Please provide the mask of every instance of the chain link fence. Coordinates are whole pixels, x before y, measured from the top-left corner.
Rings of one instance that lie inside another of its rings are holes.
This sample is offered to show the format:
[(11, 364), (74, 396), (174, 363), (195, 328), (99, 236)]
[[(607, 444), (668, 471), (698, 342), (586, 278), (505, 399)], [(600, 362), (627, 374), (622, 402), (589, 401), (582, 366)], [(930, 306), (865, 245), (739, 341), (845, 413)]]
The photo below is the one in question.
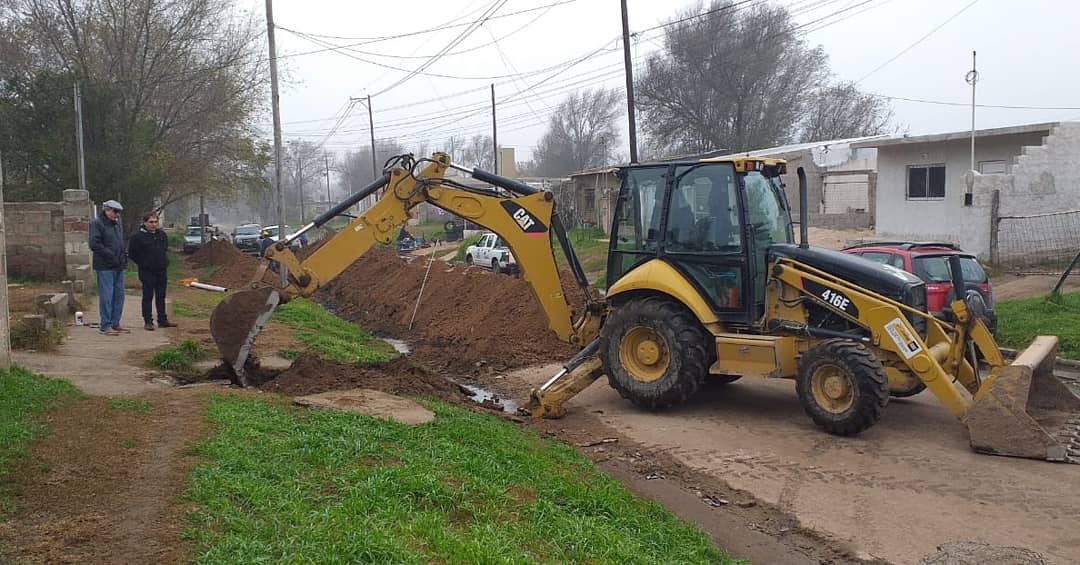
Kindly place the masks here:
[(997, 229), (996, 246), (992, 240), (991, 253), (993, 261), (998, 264), (1014, 266), (1031, 266), (1040, 265), (1053, 266), (1067, 264), (1080, 250), (1080, 209), (1049, 213), (1022, 215), (998, 216), (996, 223)]

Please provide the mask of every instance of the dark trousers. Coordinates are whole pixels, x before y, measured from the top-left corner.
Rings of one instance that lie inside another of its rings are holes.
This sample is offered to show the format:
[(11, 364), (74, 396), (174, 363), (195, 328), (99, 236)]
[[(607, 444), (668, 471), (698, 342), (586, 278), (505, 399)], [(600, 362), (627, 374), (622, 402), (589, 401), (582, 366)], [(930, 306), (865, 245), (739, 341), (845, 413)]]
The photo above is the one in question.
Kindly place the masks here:
[(165, 301), (167, 281), (166, 271), (152, 271), (139, 269), (138, 274), (142, 287), (142, 315), (145, 322), (150, 324), (153, 320), (152, 313), (152, 303), (156, 304), (157, 318), (160, 323), (168, 320)]

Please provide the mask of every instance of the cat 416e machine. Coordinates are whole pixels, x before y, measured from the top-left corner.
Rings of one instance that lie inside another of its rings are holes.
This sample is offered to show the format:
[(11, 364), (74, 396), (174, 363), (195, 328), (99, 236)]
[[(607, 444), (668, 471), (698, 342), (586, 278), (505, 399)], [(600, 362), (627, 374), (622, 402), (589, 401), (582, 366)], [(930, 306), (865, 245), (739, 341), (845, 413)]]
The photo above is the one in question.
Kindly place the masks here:
[[(903, 395), (924, 386), (969, 427), (972, 447), (980, 452), (1059, 461), (1080, 462), (1080, 400), (1052, 374), (1058, 338), (1039, 337), (1009, 365), (978, 314), (985, 305), (973, 294), (952, 302), (950, 322), (927, 314), (925, 284), (907, 272), (852, 256), (807, 245), (805, 177), (799, 169), (801, 243), (795, 243), (790, 211), (781, 179), (787, 165), (779, 160), (743, 157), (624, 166), (620, 172), (622, 181), (611, 229), (605, 298), (590, 298), (576, 317), (563, 293), (552, 247), (558, 239), (575, 279), (588, 292), (588, 283), (558, 217), (552, 193), (479, 170), (454, 164), (439, 152), (429, 159), (395, 158), (379, 179), (289, 237), (322, 225), (366, 197), (385, 190), (379, 201), (301, 261), (283, 239), (267, 250), (267, 259), (285, 267), (288, 282), (262, 283), (266, 262), (251, 289), (231, 294), (211, 315), (211, 333), (239, 383), (246, 383), (245, 366), (251, 344), (276, 305), (297, 296), (309, 296), (336, 277), (376, 243), (389, 244), (414, 207), (426, 202), (493, 231), (509, 245), (531, 290), (547, 314), (551, 331), (583, 349), (555, 376), (532, 394), (531, 411), (535, 416), (559, 417), (564, 403), (603, 374), (621, 395), (639, 407), (656, 411), (687, 400), (708, 380), (730, 382), (743, 377), (796, 379), (796, 392), (807, 414), (823, 429), (837, 435), (857, 434), (878, 422), (892, 394)], [(452, 168), (495, 187), (491, 190), (472, 189), (444, 174)], [(951, 265), (955, 288), (965, 288), (959, 263)]]

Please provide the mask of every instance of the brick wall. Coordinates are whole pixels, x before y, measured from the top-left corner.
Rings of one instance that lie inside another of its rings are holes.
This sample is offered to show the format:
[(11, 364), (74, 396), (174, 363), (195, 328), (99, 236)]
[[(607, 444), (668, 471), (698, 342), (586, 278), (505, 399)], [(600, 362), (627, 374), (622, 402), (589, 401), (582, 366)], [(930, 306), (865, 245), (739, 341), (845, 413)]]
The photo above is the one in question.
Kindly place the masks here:
[(17, 277), (23, 276), (41, 280), (58, 280), (67, 279), (88, 280), (91, 273), (89, 269), (90, 257), (87, 239), (87, 227), (92, 208), (87, 192), (79, 190), (64, 191), (64, 202), (5, 202), (3, 209), (6, 229), (7, 261), (9, 276)]

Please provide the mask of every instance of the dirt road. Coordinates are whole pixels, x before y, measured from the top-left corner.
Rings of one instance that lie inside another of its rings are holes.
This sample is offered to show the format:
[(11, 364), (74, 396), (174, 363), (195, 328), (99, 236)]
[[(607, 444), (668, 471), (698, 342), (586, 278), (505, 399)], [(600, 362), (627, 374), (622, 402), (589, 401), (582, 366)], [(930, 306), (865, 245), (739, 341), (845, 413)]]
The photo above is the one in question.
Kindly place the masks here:
[[(838, 438), (821, 433), (802, 412), (790, 381), (743, 380), (728, 387), (709, 388), (684, 407), (659, 414), (641, 412), (619, 397), (602, 379), (568, 404), (571, 414), (561, 422), (566, 427), (588, 427), (591, 419), (651, 449), (668, 454), (690, 468), (720, 479), (794, 515), (801, 525), (848, 542), (862, 556), (874, 556), (896, 563), (917, 563), (948, 541), (975, 541), (1000, 546), (1021, 546), (1038, 552), (1057, 563), (1080, 563), (1080, 537), (1076, 517), (1080, 502), (1080, 466), (979, 455), (969, 449), (966, 429), (928, 394), (891, 402), (880, 424), (856, 438)], [(519, 373), (535, 386), (547, 375), (541, 371)]]

